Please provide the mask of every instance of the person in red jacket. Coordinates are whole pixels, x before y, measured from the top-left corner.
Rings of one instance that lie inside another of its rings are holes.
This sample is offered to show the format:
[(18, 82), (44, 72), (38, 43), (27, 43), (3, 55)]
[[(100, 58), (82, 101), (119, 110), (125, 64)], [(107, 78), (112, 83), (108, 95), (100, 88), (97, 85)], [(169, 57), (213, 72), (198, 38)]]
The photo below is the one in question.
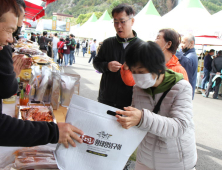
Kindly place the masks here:
[(63, 52), (64, 43), (64, 39), (62, 38), (59, 39), (61, 40), (57, 43), (58, 55), (59, 53), (59, 58), (58, 62), (59, 66), (61, 66), (63, 62), (63, 56), (64, 50)]
[[(167, 68), (172, 70), (175, 72), (183, 74), (184, 79), (188, 81), (188, 77), (186, 71), (181, 65), (178, 60), (178, 59), (175, 55), (177, 49), (180, 43), (180, 35), (175, 31), (171, 29), (161, 29), (158, 34), (155, 41), (161, 48), (164, 54), (166, 62), (166, 66)], [(121, 76), (124, 83), (129, 86), (133, 86), (135, 85), (135, 81), (134, 80), (131, 72), (126, 64), (124, 64), (121, 69)]]

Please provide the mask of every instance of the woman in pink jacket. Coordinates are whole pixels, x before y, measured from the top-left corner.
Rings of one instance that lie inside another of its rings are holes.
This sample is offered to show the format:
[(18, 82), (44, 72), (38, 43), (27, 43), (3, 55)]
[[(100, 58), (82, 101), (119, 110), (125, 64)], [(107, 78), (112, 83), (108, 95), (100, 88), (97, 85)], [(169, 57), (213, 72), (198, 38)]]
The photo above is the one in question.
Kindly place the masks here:
[[(192, 108), (192, 88), (188, 81), (184, 80), (182, 74), (166, 69), (164, 55), (160, 47), (156, 43), (150, 42), (143, 42), (136, 44), (127, 51), (126, 54), (125, 60), (131, 71), (136, 84), (133, 89), (133, 94), (132, 107), (124, 107), (125, 111), (117, 111), (117, 121), (121, 124), (123, 128), (128, 129), (134, 126), (142, 130), (147, 132), (147, 134), (139, 146), (137, 152), (136, 170), (191, 170), (195, 169), (197, 159), (197, 155), (195, 139), (194, 124), (192, 119), (193, 115)], [(125, 115), (123, 117), (119, 115)]]

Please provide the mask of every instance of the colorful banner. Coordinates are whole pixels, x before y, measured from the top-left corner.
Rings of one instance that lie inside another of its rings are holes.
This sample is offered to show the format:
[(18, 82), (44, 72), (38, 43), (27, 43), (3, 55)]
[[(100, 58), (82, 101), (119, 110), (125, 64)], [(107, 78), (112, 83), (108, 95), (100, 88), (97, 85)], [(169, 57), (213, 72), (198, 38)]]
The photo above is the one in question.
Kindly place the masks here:
[(56, 30), (56, 25), (57, 27), (56, 23), (57, 25), (57, 17), (55, 16), (53, 16), (52, 21), (52, 30)]
[(69, 32), (70, 30), (70, 19), (68, 17), (66, 20), (66, 31)]

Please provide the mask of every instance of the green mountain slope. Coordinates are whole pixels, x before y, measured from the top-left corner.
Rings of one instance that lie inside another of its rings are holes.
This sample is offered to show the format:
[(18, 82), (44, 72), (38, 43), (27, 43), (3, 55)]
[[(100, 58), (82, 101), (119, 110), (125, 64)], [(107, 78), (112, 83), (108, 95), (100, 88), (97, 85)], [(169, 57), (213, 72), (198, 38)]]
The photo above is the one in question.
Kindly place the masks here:
[[(137, 14), (142, 8), (143, 8), (148, 1), (149, 0), (58, 0), (53, 3), (49, 4), (46, 9), (46, 18), (51, 18), (53, 12), (68, 14), (72, 15), (76, 18), (81, 14), (83, 14), (95, 12), (103, 12), (108, 9), (109, 13), (113, 7), (114, 6), (122, 2), (127, 3), (133, 6)], [(168, 12), (172, 9), (177, 5), (178, 0), (153, 0), (153, 2), (155, 6), (160, 14), (161, 15), (163, 15)], [(203, 4), (211, 14), (213, 14), (221, 10), (222, 10), (222, 1), (220, 0), (200, 0)]]

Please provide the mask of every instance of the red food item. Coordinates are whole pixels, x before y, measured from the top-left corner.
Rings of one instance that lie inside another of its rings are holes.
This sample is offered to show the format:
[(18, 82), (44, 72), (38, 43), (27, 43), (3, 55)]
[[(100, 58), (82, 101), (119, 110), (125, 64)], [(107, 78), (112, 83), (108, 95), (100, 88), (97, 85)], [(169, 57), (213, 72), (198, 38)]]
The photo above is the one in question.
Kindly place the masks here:
[(82, 142), (90, 145), (94, 144), (95, 139), (92, 137), (86, 135), (83, 135), (79, 137), (84, 141)]
[(45, 109), (33, 108), (25, 108), (20, 110), (22, 114), (22, 118), (23, 120), (38, 121), (43, 121), (52, 122), (53, 120), (53, 118), (51, 112), (47, 109), (43, 108)]

